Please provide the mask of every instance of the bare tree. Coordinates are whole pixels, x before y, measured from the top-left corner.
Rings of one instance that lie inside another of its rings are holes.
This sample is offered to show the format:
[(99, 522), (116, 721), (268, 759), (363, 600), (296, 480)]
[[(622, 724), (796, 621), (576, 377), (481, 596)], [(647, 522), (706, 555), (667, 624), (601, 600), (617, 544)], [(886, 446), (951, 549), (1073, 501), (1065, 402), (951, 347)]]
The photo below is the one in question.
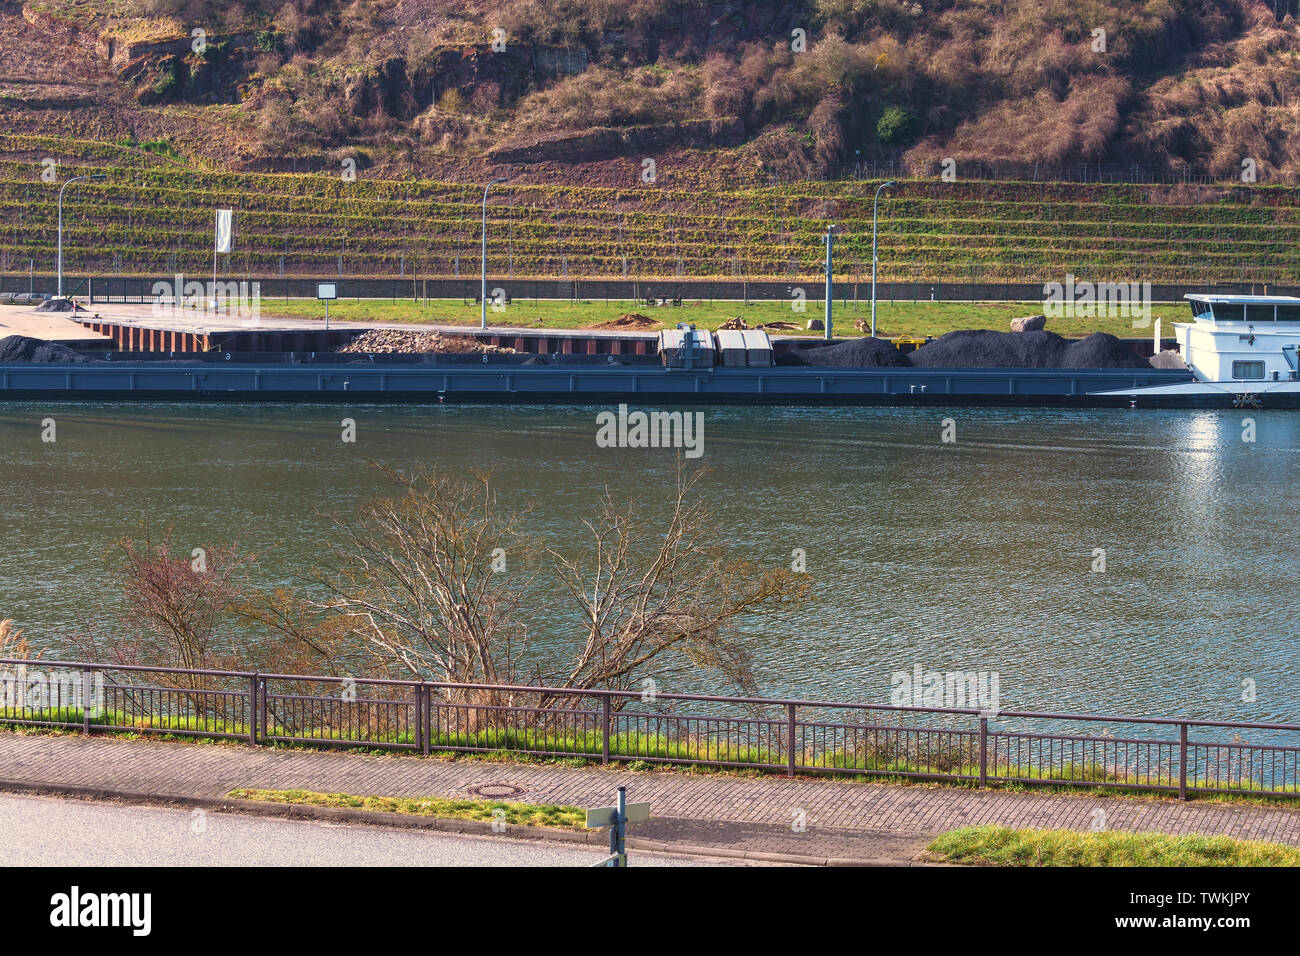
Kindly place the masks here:
[(599, 518), (585, 522), (593, 540), (581, 555), (569, 557), (550, 550), (560, 581), (579, 609), (584, 643), (573, 659), (549, 679), (564, 687), (628, 689), (653, 665), (658, 667), (674, 652), (692, 665), (719, 671), (746, 693), (755, 689), (751, 657), (737, 626), (744, 620), (785, 609), (807, 598), (810, 587), (808, 576), (784, 568), (766, 569), (735, 557), (721, 542), (714, 514), (697, 492), (704, 470), (688, 475), (679, 470), (676, 493), (666, 527), (659, 530), (643, 518), (635, 502), (617, 503), (607, 492)]
[(519, 611), (534, 577), (535, 550), (518, 531), (518, 517), (497, 512), (488, 475), (467, 481), (429, 470), (406, 475), (384, 468), (378, 469), (400, 487), (398, 496), (372, 498), (361, 505), (355, 518), (329, 515), (340, 538), (331, 547), (323, 584), (330, 596), (320, 606), (346, 619), (352, 632), (386, 670), (395, 668), (407, 677), (466, 683), (512, 683), (529, 633)]

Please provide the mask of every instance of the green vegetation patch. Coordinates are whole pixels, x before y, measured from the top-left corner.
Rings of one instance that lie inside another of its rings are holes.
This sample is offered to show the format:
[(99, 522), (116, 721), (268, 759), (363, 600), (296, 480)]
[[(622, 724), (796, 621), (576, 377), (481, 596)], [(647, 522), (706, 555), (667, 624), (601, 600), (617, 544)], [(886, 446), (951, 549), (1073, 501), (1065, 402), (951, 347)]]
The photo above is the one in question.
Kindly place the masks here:
[[(643, 330), (647, 335), (682, 321), (713, 331), (729, 318), (741, 315), (752, 328), (757, 323), (788, 322), (796, 328), (769, 330), (773, 333), (820, 337), (820, 332), (806, 330), (807, 320), (824, 317), (823, 301), (809, 300), (803, 313), (793, 311), (788, 301), (739, 301), (686, 299), (682, 306), (650, 306), (631, 300), (560, 301), (519, 298), (500, 312), (488, 311), (489, 327), (536, 329), (590, 329), (629, 313), (640, 313), (660, 324)], [(1007, 332), (1011, 318), (1042, 314), (1042, 302), (916, 302), (882, 299), (877, 305), (877, 334), (881, 336), (936, 336), (959, 329), (993, 329)], [(482, 309), (477, 303), (451, 299), (396, 300), (376, 299), (341, 299), (329, 304), (332, 320), (393, 323), (400, 322), (478, 326)], [(1152, 333), (1151, 326), (1135, 327), (1131, 317), (1073, 317), (1048, 319), (1047, 329), (1068, 337), (1102, 331), (1126, 338), (1148, 338)], [(838, 339), (865, 335), (854, 326), (860, 321), (866, 326), (870, 319), (870, 299), (835, 299), (833, 311), (834, 333)], [(324, 304), (313, 299), (262, 299), (263, 317), (324, 318)], [(1165, 331), (1172, 336), (1171, 319), (1184, 320), (1185, 304), (1153, 306), (1153, 316), (1166, 319)]]
[(1002, 826), (976, 826), (953, 830), (939, 836), (926, 849), (933, 858), (953, 863), (1001, 866), (1174, 867), (1300, 866), (1300, 849), (1270, 842), (1235, 839), (1227, 836), (1173, 835), (1156, 833), (1082, 832), (1063, 830), (1013, 829)]
[(525, 826), (541, 826), (580, 830), (585, 827), (585, 810), (579, 807), (480, 800), (456, 800), (438, 797), (413, 797), (361, 796), (342, 793), (321, 793), (303, 790), (271, 790), (243, 788), (230, 791), (228, 797), (284, 804), (345, 808), (439, 818), (490, 821), (500, 818), (497, 811), (504, 811), (504, 823)]

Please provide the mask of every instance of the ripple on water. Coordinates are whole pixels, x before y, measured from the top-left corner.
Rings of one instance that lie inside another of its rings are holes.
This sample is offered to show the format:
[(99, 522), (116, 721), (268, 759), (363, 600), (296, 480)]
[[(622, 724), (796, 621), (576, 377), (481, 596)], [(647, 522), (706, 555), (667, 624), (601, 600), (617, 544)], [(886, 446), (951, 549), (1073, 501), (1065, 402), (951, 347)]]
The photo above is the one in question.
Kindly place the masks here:
[[(999, 671), (1004, 706), (1291, 721), (1300, 719), (1297, 645), (1290, 594), (1298, 576), (1300, 507), (1292, 480), (1300, 451), (1300, 415), (1256, 411), (1256, 442), (1241, 441), (1241, 415), (1223, 412), (924, 409), (721, 409), (706, 413), (707, 490), (728, 543), (748, 558), (778, 564), (802, 547), (817, 585), (812, 605), (748, 628), (765, 691), (878, 702), (888, 701), (891, 673), (913, 667)], [(339, 441), (341, 410), (323, 406), (59, 406), (59, 442), (43, 446), (36, 423), (51, 412), (41, 405), (0, 406), (0, 503), (7, 518), (0, 540), (0, 615), (17, 618), (33, 638), (57, 641), (85, 609), (112, 605), (116, 598), (104, 557), (113, 540), (145, 521), (170, 526), (185, 545), (234, 540), (263, 555), (267, 579), (277, 580), (317, 561), (324, 530), (321, 508), (348, 508), (383, 486), (366, 463), (427, 464), (462, 472), (490, 469), (502, 507), (534, 505), (528, 528), (565, 549), (579, 544), (584, 518), (604, 491), (653, 499), (671, 487), (678, 466), (671, 451), (597, 449), (591, 408), (361, 407), (345, 411), (359, 423), (355, 446)], [(540, 605), (541, 645), (561, 648), (572, 640), (572, 618), (549, 598)], [(674, 667), (673, 690), (711, 687)], [(938, 441), (945, 416), (957, 421), (957, 443)], [(1257, 680), (1258, 701), (1240, 700), (1244, 678)], [(1105, 550), (1106, 571), (1091, 571), (1097, 549)]]

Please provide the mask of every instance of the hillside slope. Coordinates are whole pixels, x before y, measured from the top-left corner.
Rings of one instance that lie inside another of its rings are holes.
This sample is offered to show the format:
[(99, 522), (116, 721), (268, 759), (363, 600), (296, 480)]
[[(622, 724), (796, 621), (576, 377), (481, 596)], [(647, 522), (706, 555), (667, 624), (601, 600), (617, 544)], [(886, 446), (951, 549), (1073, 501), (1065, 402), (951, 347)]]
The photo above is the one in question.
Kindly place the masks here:
[[(482, 186), (421, 178), (384, 179), (370, 174), (349, 182), (336, 175), (197, 171), (141, 148), (91, 141), (0, 133), (0, 274), (54, 270), (59, 184), (76, 175), (97, 171), (104, 180), (80, 183), (67, 193), (64, 209), (67, 268), (99, 275), (201, 273), (212, 267), (213, 207), (235, 209), (236, 251), (221, 262), (223, 272), (248, 275), (367, 275), (393, 277), (464, 277), (478, 274)], [(1068, 273), (1094, 281), (1146, 281), (1197, 285), (1213, 282), (1300, 284), (1300, 188), (1278, 186), (1187, 186), (903, 180), (885, 192), (880, 205), (880, 275), (884, 280), (918, 284), (913, 293), (925, 296), (932, 282), (1064, 282)], [(678, 277), (819, 281), (826, 224), (838, 223), (837, 275), (851, 282), (869, 281), (874, 182), (849, 179), (752, 187), (695, 182), (688, 188), (646, 183), (615, 188), (514, 181), (493, 191), (489, 205), (488, 269), (498, 277), (671, 279)], [(41, 179), (47, 158), (61, 165), (56, 182)]]
[(935, 175), (949, 158), (958, 177), (1018, 171), (1041, 178), (1082, 163), (1140, 164), (1152, 171), (1236, 178), (1248, 159), (1261, 182), (1300, 180), (1296, 0), (754, 0), (721, 4), (696, 0), (252, 0), (230, 5), (183, 0), (5, 0), (0, 3), (0, 119), (12, 132), (147, 142), (213, 167), (273, 170), (329, 167), (347, 159), (395, 175), (414, 170), (442, 178), (474, 178), (505, 165), (586, 183), (635, 183), (654, 159), (656, 176), (687, 170), (767, 178), (814, 177), (845, 163), (905, 162), (916, 175)]

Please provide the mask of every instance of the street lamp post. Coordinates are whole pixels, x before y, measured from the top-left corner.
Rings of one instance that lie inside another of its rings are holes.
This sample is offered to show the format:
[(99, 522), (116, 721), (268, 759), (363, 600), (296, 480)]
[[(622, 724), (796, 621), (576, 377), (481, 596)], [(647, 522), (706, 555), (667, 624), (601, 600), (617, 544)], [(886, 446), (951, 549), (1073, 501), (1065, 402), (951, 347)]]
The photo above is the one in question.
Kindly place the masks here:
[(872, 265), (871, 310), (871, 337), (876, 337), (876, 283), (878, 258), (877, 253), (877, 224), (878, 218), (877, 214), (879, 197), (882, 190), (896, 184), (894, 180), (883, 182), (876, 190), (873, 205)]
[(481, 328), (485, 330), (487, 326), (486, 321), (487, 301), (486, 266), (486, 205), (489, 191), (492, 185), (506, 183), (507, 178), (497, 178), (486, 185), (484, 190), (482, 208), (481, 284)]
[(85, 176), (75, 177), (65, 182), (59, 191), (58, 202), (58, 242), (57, 265), (57, 298), (63, 298), (63, 196), (66, 188), (76, 182), (88, 180), (101, 180), (106, 177), (102, 174), (94, 174)]
[(828, 225), (825, 238), (826, 250), (825, 275), (826, 275), (825, 298), (824, 337), (828, 341), (832, 339), (832, 313), (833, 291), (832, 279), (833, 273), (833, 237), (837, 227), (833, 223)]

